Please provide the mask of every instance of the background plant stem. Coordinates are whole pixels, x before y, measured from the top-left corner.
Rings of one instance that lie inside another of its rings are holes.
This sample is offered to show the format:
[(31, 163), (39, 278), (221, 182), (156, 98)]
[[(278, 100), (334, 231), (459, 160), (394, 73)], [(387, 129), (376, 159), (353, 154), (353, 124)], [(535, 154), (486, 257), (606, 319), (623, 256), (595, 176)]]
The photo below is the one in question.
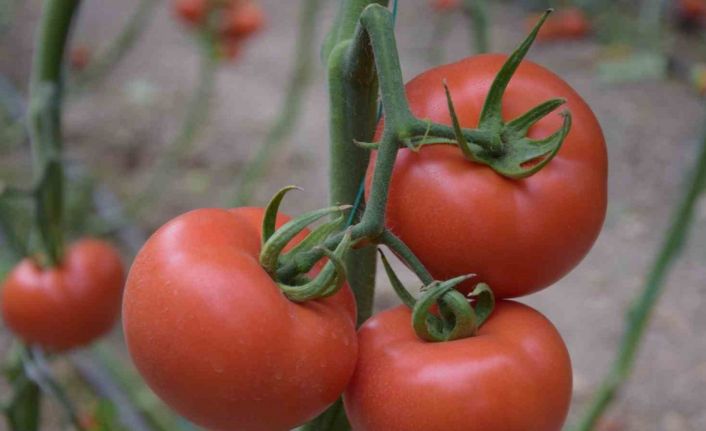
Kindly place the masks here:
[(285, 99), (279, 114), (269, 130), (262, 145), (258, 148), (254, 158), (245, 168), (240, 177), (240, 182), (233, 204), (236, 208), (250, 203), (256, 187), (266, 170), (268, 163), (276, 153), (275, 148), (283, 146), (290, 136), (299, 117), (300, 107), (309, 83), (314, 62), (314, 40), (316, 33), (318, 17), (323, 5), (323, 0), (303, 0), (299, 18), (298, 33), (295, 49), (295, 65), (286, 92)]
[(63, 209), (63, 171), (61, 163), (62, 139), (61, 132), (62, 76), (62, 67), (65, 49), (72, 22), (79, 5), (79, 0), (46, 0), (43, 4), (38, 36), (35, 43), (35, 49), (30, 82), (29, 129), (33, 154), (34, 181), (37, 186), (36, 195), (36, 217), (38, 230), (47, 260), (51, 266), (60, 263), (63, 245), (62, 213)]
[(591, 401), (583, 416), (572, 430), (577, 431), (589, 431), (593, 429), (616, 396), (621, 387), (627, 380), (633, 367), (637, 351), (652, 313), (665, 286), (665, 280), (683, 248), (689, 228), (693, 221), (695, 205), (706, 184), (706, 131), (704, 135), (694, 168), (684, 184), (683, 194), (671, 220), (670, 227), (662, 245), (657, 254), (648, 274), (642, 291), (635, 299), (628, 312), (626, 327), (617, 355), (609, 372)]

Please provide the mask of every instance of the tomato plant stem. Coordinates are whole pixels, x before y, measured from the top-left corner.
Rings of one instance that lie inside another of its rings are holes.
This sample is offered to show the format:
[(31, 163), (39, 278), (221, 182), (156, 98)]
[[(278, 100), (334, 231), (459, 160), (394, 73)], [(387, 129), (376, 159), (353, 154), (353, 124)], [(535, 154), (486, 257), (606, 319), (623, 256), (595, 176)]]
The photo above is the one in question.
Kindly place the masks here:
[[(388, 0), (342, 0), (340, 4), (335, 21), (328, 35), (323, 48), (323, 58), (327, 65), (329, 90), (330, 162), (329, 172), (330, 178), (329, 200), (335, 205), (354, 202), (365, 174), (369, 160), (369, 152), (353, 144), (355, 140), (366, 141), (372, 140), (377, 120), (377, 109), (378, 83), (372, 53), (351, 52), (351, 41), (358, 25), (360, 14), (370, 4), (376, 3), (386, 6)], [(372, 313), (375, 286), (376, 252), (373, 246), (350, 251), (344, 263), (348, 269), (348, 282), (356, 296), (358, 325), (363, 323)], [(346, 431), (350, 428), (340, 399), (315, 419), (301, 428), (306, 431)], [(357, 214), (353, 214), (353, 222), (358, 222)], [(341, 234), (336, 244), (343, 238)]]
[(36, 221), (41, 241), (49, 265), (57, 265), (61, 259), (63, 244), (62, 220), (63, 204), (63, 170), (61, 162), (62, 141), (61, 132), (62, 66), (65, 48), (73, 18), (79, 6), (79, 0), (46, 0), (43, 5), (38, 37), (36, 41), (30, 84), (29, 128), (33, 154), (34, 177), (36, 186)]
[(305, 0), (301, 7), (298, 29), (298, 34), (295, 49), (295, 65), (286, 92), (285, 99), (280, 112), (275, 121), (271, 126), (263, 143), (257, 150), (254, 158), (244, 169), (233, 204), (236, 207), (248, 204), (251, 200), (256, 187), (266, 170), (267, 164), (276, 153), (276, 148), (283, 145), (288, 139), (299, 116), (301, 104), (311, 76), (314, 61), (312, 48), (317, 26), (317, 18), (322, 8), (323, 0)]
[(433, 277), (423, 264), (411, 250), (408, 246), (389, 230), (386, 229), (380, 237), (380, 242), (388, 247), (410, 268), (426, 286), (434, 281)]
[(683, 248), (689, 228), (693, 220), (695, 207), (706, 183), (706, 134), (705, 132), (698, 158), (691, 174), (684, 186), (682, 197), (672, 217), (669, 229), (647, 276), (643, 289), (633, 302), (627, 314), (625, 331), (618, 352), (611, 369), (591, 401), (584, 415), (573, 429), (575, 431), (589, 431), (594, 428), (629, 376), (633, 367), (638, 347), (655, 306), (665, 287), (665, 282), (672, 267)]

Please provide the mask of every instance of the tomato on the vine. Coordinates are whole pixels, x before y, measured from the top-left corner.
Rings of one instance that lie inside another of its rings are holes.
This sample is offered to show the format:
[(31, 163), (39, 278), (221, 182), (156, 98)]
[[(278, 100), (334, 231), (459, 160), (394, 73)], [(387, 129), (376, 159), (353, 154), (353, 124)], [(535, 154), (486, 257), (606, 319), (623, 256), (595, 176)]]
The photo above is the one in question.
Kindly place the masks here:
[[(505, 121), (515, 118), (549, 98), (564, 97), (573, 118), (573, 125), (557, 155), (537, 173), (525, 179), (514, 180), (503, 177), (487, 166), (469, 161), (456, 146), (442, 144), (425, 146), (416, 152), (406, 149), (399, 150), (390, 186), (385, 224), (411, 248), (437, 279), (447, 279), (463, 274), (476, 273), (475, 283), (482, 281), (488, 283), (499, 298), (515, 297), (528, 294), (546, 287), (559, 279), (579, 263), (594, 243), (602, 226), (607, 206), (607, 155), (602, 131), (591, 109), (571, 87), (555, 74), (532, 62), (523, 61), (511, 81), (501, 104)], [(460, 123), (465, 127), (475, 127), (491, 83), (507, 57), (493, 54), (476, 56), (424, 72), (408, 83), (406, 89), (412, 111), (417, 117), (447, 124), (451, 123), (443, 82), (447, 81)], [(529, 130), (529, 137), (536, 138), (547, 136), (562, 126), (563, 116), (555, 114), (543, 118)], [(367, 178), (368, 196), (376, 157), (373, 152)]]
[[(289, 300), (258, 261), (261, 245), (261, 227), (264, 210), (259, 208), (239, 208), (234, 210), (198, 209), (177, 217), (160, 228), (147, 242), (138, 254), (130, 271), (124, 296), (123, 321), (127, 345), (136, 366), (149, 385), (166, 403), (192, 421), (213, 430), (271, 431), (292, 429), (319, 414), (341, 394), (354, 370), (357, 353), (355, 302), (349, 287), (345, 286), (335, 295), (320, 300), (296, 303)], [(280, 214), (276, 223), (281, 226), (289, 218)], [(301, 233), (294, 242), (302, 240)]]
[(59, 352), (88, 344), (108, 331), (119, 315), (124, 278), (124, 272), (119, 254), (109, 243), (95, 239), (82, 239), (68, 247), (60, 264), (52, 268), (43, 268), (32, 258), (25, 258), (10, 273), (2, 286), (2, 315), (8, 327), (27, 344), (36, 344), (52, 352)]
[(378, 314), (364, 324), (359, 333), (359, 355), (355, 373), (344, 395), (345, 408), (353, 429), (357, 431), (559, 431), (564, 423), (571, 399), (572, 375), (570, 359), (563, 340), (551, 322), (532, 308), (512, 301), (499, 301), (493, 313), (474, 337), (439, 343), (420, 341), (410, 324), (411, 311), (404, 305)]

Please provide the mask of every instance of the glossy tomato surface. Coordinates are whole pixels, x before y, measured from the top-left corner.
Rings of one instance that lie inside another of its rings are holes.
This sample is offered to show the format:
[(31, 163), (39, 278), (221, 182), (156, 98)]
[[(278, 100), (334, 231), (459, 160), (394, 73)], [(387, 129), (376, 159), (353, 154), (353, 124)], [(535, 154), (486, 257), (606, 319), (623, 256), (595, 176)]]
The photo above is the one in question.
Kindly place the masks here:
[[(137, 256), (129, 274), (124, 297), (124, 330), (129, 351), (138, 369), (149, 385), (167, 404), (192, 421), (211, 430), (266, 431), (289, 430), (320, 413), (341, 394), (353, 372), (357, 351), (354, 298), (347, 286), (330, 298), (298, 304), (288, 300), (258, 262), (263, 212), (261, 208), (240, 208), (235, 210), (203, 209), (191, 211), (174, 219), (163, 226), (150, 238)], [(280, 215), (278, 225), (289, 219)]]
[(354, 431), (560, 431), (568, 412), (572, 388), (572, 373), (569, 355), (559, 334), (550, 321), (530, 307), (510, 301), (499, 301), (494, 312), (475, 337), (447, 342), (432, 343), (419, 340), (411, 327), (411, 312), (407, 307), (401, 306), (381, 313), (368, 320), (361, 328), (359, 334), (359, 356), (355, 374), (344, 395), (344, 404)]
[[(603, 224), (607, 202), (607, 154), (601, 129), (590, 108), (570, 86), (550, 71), (536, 64), (524, 61), (512, 79), (503, 100), (503, 116), (506, 121), (516, 117), (538, 104), (552, 98), (563, 97), (573, 117), (573, 126), (557, 156), (537, 174), (522, 180), (511, 180), (501, 176), (488, 167), (465, 159), (457, 147), (449, 145), (429, 145), (415, 153), (405, 148), (399, 151), (391, 181), (386, 220), (388, 227), (405, 241), (438, 280), (471, 273), (479, 274), (472, 282), (486, 281), (498, 297), (503, 298), (525, 295), (544, 288), (558, 280), (578, 264), (591, 248)], [(412, 111), (416, 116), (447, 124), (451, 122), (442, 82), (447, 80), (460, 122), (464, 127), (476, 127), (481, 109), (491, 83), (507, 57), (493, 54), (476, 56), (427, 71), (408, 83), (406, 89)], [(530, 130), (530, 136), (536, 138), (547, 136), (562, 127), (562, 117), (556, 112), (543, 119)], [(367, 180), (368, 195), (376, 157), (373, 153)]]
[(2, 315), (7, 326), (26, 343), (38, 345), (52, 352), (59, 352), (88, 344), (108, 331), (119, 315), (124, 279), (124, 271), (119, 254), (116, 249), (106, 242), (95, 239), (81, 239), (66, 249), (62, 263), (57, 267), (43, 269), (34, 259), (25, 258), (9, 274), (2, 286)]

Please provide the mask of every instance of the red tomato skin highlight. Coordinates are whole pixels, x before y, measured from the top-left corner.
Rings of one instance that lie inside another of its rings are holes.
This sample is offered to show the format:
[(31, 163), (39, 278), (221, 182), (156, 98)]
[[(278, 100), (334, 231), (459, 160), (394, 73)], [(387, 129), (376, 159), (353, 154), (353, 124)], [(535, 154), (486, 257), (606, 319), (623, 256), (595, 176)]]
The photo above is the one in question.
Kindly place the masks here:
[(354, 431), (560, 431), (568, 412), (572, 389), (572, 375), (570, 359), (563, 341), (551, 322), (528, 306), (510, 301), (499, 301), (493, 314), (481, 329), (478, 336), (449, 342), (431, 343), (419, 340), (411, 327), (411, 311), (404, 305), (382, 312), (368, 320), (359, 330), (359, 356), (355, 374), (344, 395), (344, 405)]
[(48, 351), (56, 353), (86, 345), (108, 332), (119, 316), (124, 277), (124, 271), (119, 253), (113, 246), (101, 240), (87, 238), (75, 242), (66, 249), (62, 263), (58, 267), (43, 269), (31, 258), (25, 258), (10, 272), (2, 286), (2, 313), (4, 321), (11, 331), (28, 344), (36, 344)]
[[(471, 273), (479, 275), (463, 285), (468, 288), (480, 281), (487, 282), (499, 298), (517, 297), (535, 292), (554, 283), (576, 266), (590, 250), (602, 227), (607, 207), (607, 153), (601, 128), (590, 108), (572, 88), (554, 73), (532, 62), (524, 61), (510, 82), (503, 101), (503, 117), (507, 122), (538, 104), (551, 98), (562, 97), (568, 101), (561, 109), (571, 110), (573, 126), (557, 156), (537, 174), (522, 180), (509, 180), (497, 174), (489, 167), (466, 160), (458, 148), (450, 145), (427, 145), (417, 153), (404, 148), (399, 151), (391, 180), (386, 219), (386, 225), (411, 248), (438, 280)], [(488, 54), (472, 57), (424, 72), (408, 83), (406, 89), (412, 112), (418, 117), (446, 124), (451, 124), (442, 82), (447, 79), (460, 124), (465, 127), (476, 127), (482, 106), (492, 81), (506, 59), (506, 55)], [(530, 137), (539, 138), (547, 136), (562, 127), (562, 116), (552, 113), (530, 129)], [(366, 196), (369, 196), (376, 153), (373, 152), (366, 180)]]
[[(259, 264), (262, 208), (240, 208), (235, 210), (203, 209), (191, 211), (168, 222), (151, 237), (137, 256), (129, 275), (124, 298), (123, 321), (128, 349), (138, 369), (152, 389), (169, 405), (190, 420), (211, 430), (273, 431), (290, 429), (316, 416), (340, 395), (352, 374), (357, 354), (355, 326), (355, 304), (352, 293), (347, 286), (330, 298), (299, 304), (289, 301)], [(279, 216), (278, 225), (285, 223), (289, 217)]]

